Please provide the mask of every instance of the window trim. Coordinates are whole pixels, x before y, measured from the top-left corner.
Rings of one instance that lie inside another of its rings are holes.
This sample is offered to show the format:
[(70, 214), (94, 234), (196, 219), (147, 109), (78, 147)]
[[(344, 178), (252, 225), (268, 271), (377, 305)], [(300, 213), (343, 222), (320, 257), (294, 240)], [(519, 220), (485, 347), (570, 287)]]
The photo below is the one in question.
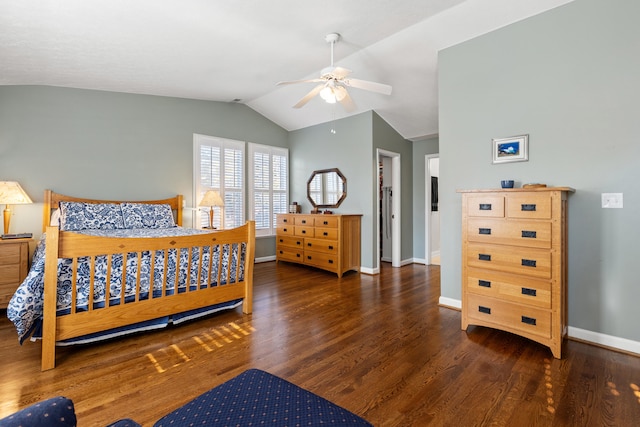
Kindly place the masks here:
[[(289, 149), (287, 148), (267, 145), (248, 142), (247, 157), (247, 171), (248, 177), (247, 181), (248, 193), (247, 199), (249, 203), (248, 210), (249, 218), (255, 220), (255, 215), (254, 196), (255, 192), (254, 179), (254, 155), (256, 152), (269, 154), (269, 200), (273, 208), (273, 165), (272, 161), (275, 154), (286, 158), (287, 172), (286, 187), (284, 191), (278, 190), (278, 192), (282, 191), (285, 195), (287, 208), (289, 203), (289, 180), (290, 176), (289, 159)], [(275, 236), (277, 224), (275, 222), (273, 214), (269, 222), (269, 228), (256, 228), (256, 237), (267, 236)]]

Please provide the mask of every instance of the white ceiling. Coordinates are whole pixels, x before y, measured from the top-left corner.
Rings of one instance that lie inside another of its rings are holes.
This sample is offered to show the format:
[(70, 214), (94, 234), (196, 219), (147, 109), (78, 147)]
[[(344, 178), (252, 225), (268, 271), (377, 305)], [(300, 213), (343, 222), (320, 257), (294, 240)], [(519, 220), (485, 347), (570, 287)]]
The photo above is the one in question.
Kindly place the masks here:
[(330, 46), (324, 40), (326, 33), (339, 32), (343, 39), (335, 45), (335, 64), (353, 70), (351, 77), (393, 85), (393, 92), (389, 97), (351, 88), (349, 92), (358, 107), (354, 114), (373, 109), (404, 137), (413, 140), (438, 133), (437, 54), (439, 50), (566, 3), (571, 0), (185, 0), (0, 0), (0, 85), (47, 85), (230, 102), (238, 100), (290, 131), (348, 116), (340, 106), (326, 104), (318, 97), (299, 110), (291, 107), (313, 87), (313, 83), (275, 87), (278, 81), (318, 77), (320, 70), (330, 64)]

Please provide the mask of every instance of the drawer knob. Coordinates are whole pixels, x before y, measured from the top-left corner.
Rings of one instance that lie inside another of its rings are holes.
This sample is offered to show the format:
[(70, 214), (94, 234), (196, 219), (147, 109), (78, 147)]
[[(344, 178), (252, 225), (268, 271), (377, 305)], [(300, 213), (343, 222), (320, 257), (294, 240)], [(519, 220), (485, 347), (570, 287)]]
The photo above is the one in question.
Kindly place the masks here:
[(522, 230), (521, 233), (522, 238), (533, 238), (533, 239), (537, 238), (537, 233), (536, 231), (532, 231)]
[(491, 228), (479, 228), (479, 234), (482, 235), (491, 235)]
[(478, 286), (482, 287), (491, 288), (491, 283), (490, 281), (482, 280), (478, 280)]
[(299, 245), (301, 244), (301, 241), (296, 241), (296, 244)]
[(528, 324), (531, 325), (536, 326), (536, 320), (537, 319), (526, 316), (521, 316), (521, 319), (522, 323)]
[(279, 239), (279, 242), (283, 243), (283, 239)]
[(324, 225), (328, 225), (328, 221), (324, 221), (323, 223)]
[(328, 236), (328, 232), (323, 232), (323, 236)]
[(521, 211), (530, 211), (528, 212), (536, 211), (536, 204), (521, 204)]
[(479, 306), (478, 309), (479, 312), (486, 314), (491, 314), (491, 308), (483, 306)]
[(312, 258), (312, 257), (308, 255), (307, 258), (309, 260), (313, 259)]
[(492, 210), (492, 204), (489, 204), (485, 203), (483, 204), (479, 204), (479, 210), (484, 211), (488, 211)]
[(300, 258), (298, 257), (300, 257), (302, 256), (298, 253), (297, 252), (296, 257)]
[(482, 261), (491, 261), (491, 255), (489, 254), (478, 254), (478, 259)]
[(525, 287), (521, 288), (521, 291), (523, 295), (534, 296), (534, 298), (537, 294), (537, 293), (536, 289), (528, 288), (523, 288)]
[(281, 254), (283, 254), (283, 251), (281, 250), (278, 252)]
[(328, 249), (333, 250), (334, 248), (331, 244), (330, 246), (329, 244)]
[(306, 230), (302, 230), (302, 234), (306, 234)]
[(333, 264), (334, 261), (331, 259), (329, 260), (328, 261), (329, 264)]
[(522, 259), (521, 260), (521, 264), (522, 266), (531, 267), (536, 267), (536, 260)]
[(285, 228), (283, 230), (284, 232), (288, 232), (286, 231), (289, 229)]
[(307, 245), (308, 247), (312, 247), (312, 243), (308, 242)]

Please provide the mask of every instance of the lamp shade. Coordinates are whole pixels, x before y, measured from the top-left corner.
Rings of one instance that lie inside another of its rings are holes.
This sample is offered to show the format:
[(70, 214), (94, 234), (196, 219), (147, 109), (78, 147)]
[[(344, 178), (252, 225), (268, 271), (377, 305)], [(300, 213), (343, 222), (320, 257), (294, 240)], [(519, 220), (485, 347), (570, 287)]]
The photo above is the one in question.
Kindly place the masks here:
[(208, 190), (204, 195), (202, 199), (199, 204), (199, 206), (203, 207), (224, 206), (224, 202), (221, 197), (218, 191)]
[(33, 203), (31, 199), (21, 187), (19, 183), (14, 181), (0, 181), (0, 204), (14, 205), (15, 204), (28, 204)]

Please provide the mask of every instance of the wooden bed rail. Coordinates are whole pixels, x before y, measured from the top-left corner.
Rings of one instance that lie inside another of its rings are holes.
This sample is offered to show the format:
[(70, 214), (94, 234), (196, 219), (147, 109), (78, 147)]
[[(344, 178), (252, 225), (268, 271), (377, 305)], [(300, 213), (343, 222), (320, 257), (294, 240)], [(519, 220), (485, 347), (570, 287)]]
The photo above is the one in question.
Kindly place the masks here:
[[(255, 253), (255, 221), (248, 221), (245, 225), (234, 229), (177, 237), (139, 238), (94, 237), (73, 232), (62, 232), (56, 227), (47, 227), (45, 245), (44, 295), (42, 353), (41, 370), (55, 368), (55, 342), (137, 323), (237, 299), (243, 298), (243, 311), (246, 315), (252, 312), (253, 287), (253, 269)], [(72, 281), (70, 313), (57, 317), (58, 259), (71, 260)], [(186, 269), (186, 285), (177, 282), (178, 273), (172, 287), (167, 282), (167, 261), (172, 250), (180, 260), (180, 251), (186, 251), (188, 260), (197, 263), (193, 276), (191, 264)], [(90, 259), (89, 292), (88, 303), (79, 310), (75, 303), (77, 296), (76, 281), (79, 258)], [(149, 293), (141, 294), (141, 268), (143, 252), (152, 266), (156, 266), (156, 256), (162, 257), (165, 266), (158, 275), (162, 274), (162, 289), (154, 289), (154, 268), (151, 268)], [(103, 306), (93, 306), (93, 291), (96, 280), (95, 269), (98, 257), (106, 265), (105, 302)], [(116, 256), (123, 257), (119, 296), (110, 296), (111, 264)], [(136, 258), (135, 269), (135, 292), (125, 300), (125, 291), (132, 278), (127, 278), (127, 258)], [(235, 253), (237, 261), (234, 266), (231, 259)], [(229, 255), (223, 264), (223, 253)], [(115, 304), (110, 303), (114, 298), (119, 299)], [(178, 286), (184, 286), (184, 290), (178, 291)]]

